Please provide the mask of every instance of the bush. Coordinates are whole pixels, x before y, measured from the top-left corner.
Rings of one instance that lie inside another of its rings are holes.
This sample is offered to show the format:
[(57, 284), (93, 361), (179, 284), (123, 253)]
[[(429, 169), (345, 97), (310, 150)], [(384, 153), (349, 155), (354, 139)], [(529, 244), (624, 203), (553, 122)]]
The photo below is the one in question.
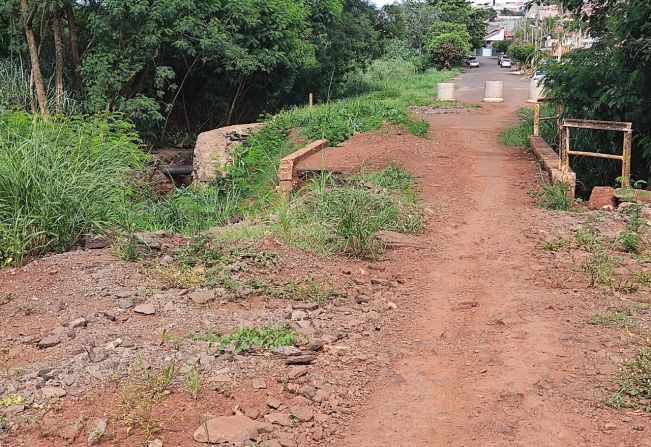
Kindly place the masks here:
[(527, 43), (514, 43), (509, 46), (508, 51), (511, 57), (525, 64), (530, 63), (535, 53), (535, 48), (533, 44)]
[(145, 158), (132, 127), (118, 117), (102, 117), (98, 116), (63, 118), (45, 121), (38, 117), (19, 112), (0, 113), (0, 265), (10, 259), (20, 264), (25, 257), (69, 249), (83, 235), (92, 231), (102, 231), (119, 218), (127, 198), (132, 191), (131, 173), (135, 170), (143, 167)]

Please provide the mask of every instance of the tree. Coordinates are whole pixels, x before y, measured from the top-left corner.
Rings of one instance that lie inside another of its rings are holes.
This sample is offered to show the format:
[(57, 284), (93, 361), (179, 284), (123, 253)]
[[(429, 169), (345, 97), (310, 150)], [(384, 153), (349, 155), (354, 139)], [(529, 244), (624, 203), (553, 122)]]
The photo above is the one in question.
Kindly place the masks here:
[(454, 32), (449, 32), (435, 36), (428, 41), (427, 45), (427, 49), (433, 61), (444, 68), (448, 69), (452, 66), (460, 64), (470, 50), (470, 45), (465, 37)]
[(532, 59), (535, 53), (535, 48), (533, 44), (529, 43), (512, 43), (508, 48), (508, 52), (511, 57), (525, 64), (529, 63)]

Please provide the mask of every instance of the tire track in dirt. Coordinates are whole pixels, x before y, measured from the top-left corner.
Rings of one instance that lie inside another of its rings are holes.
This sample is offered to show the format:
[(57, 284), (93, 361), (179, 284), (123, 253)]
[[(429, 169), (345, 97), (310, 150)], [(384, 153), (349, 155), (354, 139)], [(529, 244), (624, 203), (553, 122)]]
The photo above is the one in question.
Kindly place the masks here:
[[(412, 347), (394, 367), (390, 378), (376, 388), (365, 411), (351, 426), (341, 445), (362, 447), (435, 445), (440, 446), (551, 446), (596, 445), (590, 437), (590, 426), (560, 401), (546, 398), (547, 389), (564, 377), (563, 371), (557, 369), (557, 355), (562, 349), (559, 343), (559, 324), (547, 317), (539, 318), (539, 312), (556, 299), (554, 291), (536, 289), (530, 268), (536, 249), (524, 235), (528, 229), (525, 217), (531, 202), (522, 186), (523, 179), (534, 179), (534, 172), (527, 160), (496, 144), (498, 132), (513, 118), (516, 107), (524, 102), (520, 78), (512, 82), (505, 81), (505, 92), (513, 94), (514, 100), (497, 106), (486, 106), (468, 116), (450, 115), (431, 118), (433, 154), (443, 149), (461, 154), (468, 167), (461, 167), (446, 184), (452, 188), (455, 183), (466, 185), (461, 225), (444, 230), (446, 241), (436, 259), (420, 259), (429, 266), (422, 280), (426, 290), (422, 314), (412, 324)], [(424, 194), (440, 183), (442, 173), (431, 172), (422, 177)], [(477, 89), (466, 88), (466, 77), (475, 76), (469, 82), (477, 84), (475, 74), (460, 77), (462, 96), (477, 101)]]

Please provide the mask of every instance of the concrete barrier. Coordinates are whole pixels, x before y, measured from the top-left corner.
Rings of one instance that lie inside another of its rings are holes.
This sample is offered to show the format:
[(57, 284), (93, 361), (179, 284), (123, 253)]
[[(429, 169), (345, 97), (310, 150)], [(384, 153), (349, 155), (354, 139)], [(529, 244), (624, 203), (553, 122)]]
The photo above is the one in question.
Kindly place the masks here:
[(437, 83), (437, 100), (444, 101), (455, 101), (454, 95), (455, 85), (454, 83)]
[(554, 184), (558, 182), (564, 182), (569, 185), (568, 194), (573, 200), (575, 198), (576, 180), (576, 173), (570, 170), (564, 173), (560, 168), (560, 162), (558, 154), (546, 143), (542, 137), (538, 136), (530, 136), (529, 141), (533, 152), (541, 163), (543, 168), (549, 176), (550, 181)]
[(503, 81), (485, 81), (485, 91), (483, 101), (486, 102), (503, 102)]
[(284, 192), (289, 192), (293, 189), (295, 182), (295, 166), (302, 160), (320, 151), (328, 146), (328, 140), (318, 140), (309, 144), (303, 148), (288, 155), (281, 160), (278, 171), (279, 185), (279, 189)]
[(538, 80), (531, 79), (529, 85), (529, 97), (527, 101), (529, 103), (536, 103), (544, 98), (544, 85)]

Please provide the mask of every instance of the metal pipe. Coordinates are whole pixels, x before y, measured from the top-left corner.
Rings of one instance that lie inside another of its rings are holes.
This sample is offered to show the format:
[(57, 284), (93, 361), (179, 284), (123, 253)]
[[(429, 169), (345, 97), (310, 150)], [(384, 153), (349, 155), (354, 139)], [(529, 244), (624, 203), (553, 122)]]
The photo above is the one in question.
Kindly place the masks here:
[(176, 176), (191, 175), (193, 171), (193, 165), (179, 165), (177, 166), (165, 166), (160, 168), (162, 173), (168, 176)]

